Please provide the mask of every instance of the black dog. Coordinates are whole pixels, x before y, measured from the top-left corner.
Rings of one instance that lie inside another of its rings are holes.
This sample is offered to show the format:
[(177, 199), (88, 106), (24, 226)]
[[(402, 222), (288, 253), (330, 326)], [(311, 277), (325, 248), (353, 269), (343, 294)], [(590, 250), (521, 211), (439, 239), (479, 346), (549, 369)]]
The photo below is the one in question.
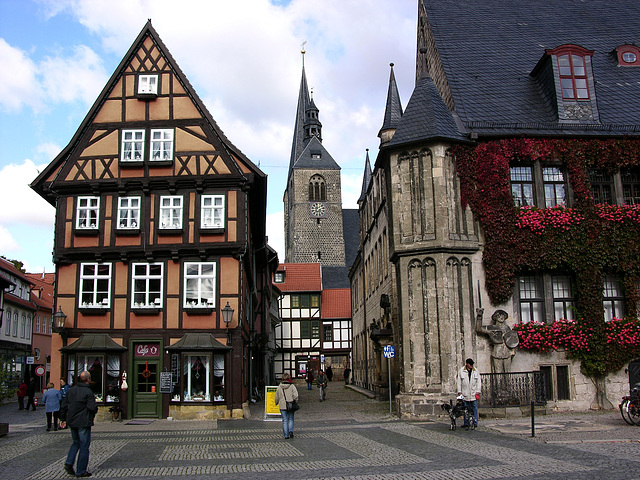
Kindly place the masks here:
[(475, 426), (470, 409), (468, 409), (463, 399), (458, 399), (454, 405), (453, 400), (449, 400), (449, 404), (442, 404), (441, 407), (444, 410), (448, 412), (450, 419), (450, 430), (456, 430), (456, 419), (459, 417), (463, 417), (472, 430)]

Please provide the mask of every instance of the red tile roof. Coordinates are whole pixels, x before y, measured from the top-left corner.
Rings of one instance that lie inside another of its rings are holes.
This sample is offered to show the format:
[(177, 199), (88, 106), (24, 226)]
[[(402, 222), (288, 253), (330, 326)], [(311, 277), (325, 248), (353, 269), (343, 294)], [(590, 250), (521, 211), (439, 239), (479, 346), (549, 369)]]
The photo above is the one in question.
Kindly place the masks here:
[(320, 292), (322, 288), (321, 267), (319, 263), (284, 263), (279, 265), (277, 272), (285, 271), (284, 283), (273, 283), (282, 292)]
[(321, 315), (323, 319), (339, 318), (344, 319), (351, 318), (351, 304), (350, 289), (345, 288), (343, 289), (337, 289), (323, 290), (321, 294)]

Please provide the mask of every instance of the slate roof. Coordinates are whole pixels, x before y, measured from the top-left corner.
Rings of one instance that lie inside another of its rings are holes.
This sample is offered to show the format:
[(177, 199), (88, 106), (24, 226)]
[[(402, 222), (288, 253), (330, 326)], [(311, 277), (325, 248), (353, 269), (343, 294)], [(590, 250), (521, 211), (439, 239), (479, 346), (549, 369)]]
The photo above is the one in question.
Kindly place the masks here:
[[(292, 168), (327, 169), (341, 170), (336, 161), (331, 156), (317, 137), (312, 136), (307, 142), (292, 166)], [(320, 154), (320, 158), (312, 158), (313, 154)]]
[[(360, 226), (359, 213), (358, 209), (342, 209), (343, 223), (343, 235), (345, 246), (345, 263), (346, 267), (350, 267), (353, 263), (356, 257), (360, 242), (360, 234), (359, 230)], [(348, 276), (345, 272), (345, 277), (348, 283)]]
[[(619, 67), (613, 51), (619, 46), (626, 44), (640, 45), (640, 8), (637, 0), (618, 0), (614, 2), (599, 0), (482, 0), (421, 0), (425, 8), (435, 44), (452, 97), (455, 111), (464, 125), (463, 129), (483, 135), (511, 135), (543, 133), (547, 135), (619, 135), (640, 132), (640, 67)], [(539, 86), (531, 73), (546, 51), (565, 44), (575, 44), (594, 51), (592, 63), (600, 125), (566, 125), (558, 123), (557, 114), (544, 99)], [(392, 142), (399, 142), (397, 131)], [(431, 62), (431, 70), (438, 67)], [(408, 131), (403, 138), (411, 138)]]
[(348, 268), (344, 266), (325, 266), (320, 267), (322, 268), (322, 285), (324, 289), (330, 289), (345, 288), (349, 287)]
[(350, 288), (344, 288), (342, 289), (331, 289), (323, 290), (321, 294), (321, 319), (351, 319), (351, 305)]
[(368, 187), (372, 177), (372, 173), (369, 156), (369, 149), (367, 149), (366, 154), (365, 167), (363, 175), (363, 180), (361, 190), (361, 194), (358, 200), (358, 204), (365, 200)]
[(396, 82), (393, 68), (394, 64), (392, 62), (389, 67), (391, 67), (387, 98), (383, 123), (380, 131), (396, 128), (403, 114), (401, 103)]
[(461, 134), (452, 114), (447, 108), (439, 94), (434, 83), (430, 77), (426, 76), (419, 79), (393, 137), (389, 143), (390, 146), (429, 139), (446, 139), (464, 141), (465, 137)]

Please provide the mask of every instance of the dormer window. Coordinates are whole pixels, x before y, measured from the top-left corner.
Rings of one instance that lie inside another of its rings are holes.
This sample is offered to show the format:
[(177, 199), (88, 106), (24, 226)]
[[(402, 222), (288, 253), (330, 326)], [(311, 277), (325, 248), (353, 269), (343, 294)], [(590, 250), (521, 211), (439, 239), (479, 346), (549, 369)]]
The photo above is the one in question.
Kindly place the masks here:
[(158, 91), (158, 75), (140, 75), (138, 81), (138, 95), (157, 95)]
[(563, 99), (589, 99), (589, 92), (587, 84), (587, 77), (584, 56), (577, 55), (572, 53), (569, 53), (557, 56)]
[(619, 66), (640, 66), (640, 48), (634, 45), (623, 45), (616, 48), (616, 52)]

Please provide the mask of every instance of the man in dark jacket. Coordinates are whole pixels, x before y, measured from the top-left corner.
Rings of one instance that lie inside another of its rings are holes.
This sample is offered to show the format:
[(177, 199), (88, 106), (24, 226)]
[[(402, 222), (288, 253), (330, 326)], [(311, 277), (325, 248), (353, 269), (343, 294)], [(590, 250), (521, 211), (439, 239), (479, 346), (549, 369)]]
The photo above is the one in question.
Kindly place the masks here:
[[(92, 475), (87, 470), (91, 437), (91, 429), (95, 415), (98, 409), (95, 400), (95, 396), (89, 385), (91, 378), (89, 371), (83, 371), (79, 377), (79, 382), (67, 392), (60, 411), (61, 427), (68, 425), (71, 431), (73, 443), (69, 450), (64, 468), (67, 473), (79, 477), (88, 477)], [(73, 470), (77, 454), (77, 470)]]

